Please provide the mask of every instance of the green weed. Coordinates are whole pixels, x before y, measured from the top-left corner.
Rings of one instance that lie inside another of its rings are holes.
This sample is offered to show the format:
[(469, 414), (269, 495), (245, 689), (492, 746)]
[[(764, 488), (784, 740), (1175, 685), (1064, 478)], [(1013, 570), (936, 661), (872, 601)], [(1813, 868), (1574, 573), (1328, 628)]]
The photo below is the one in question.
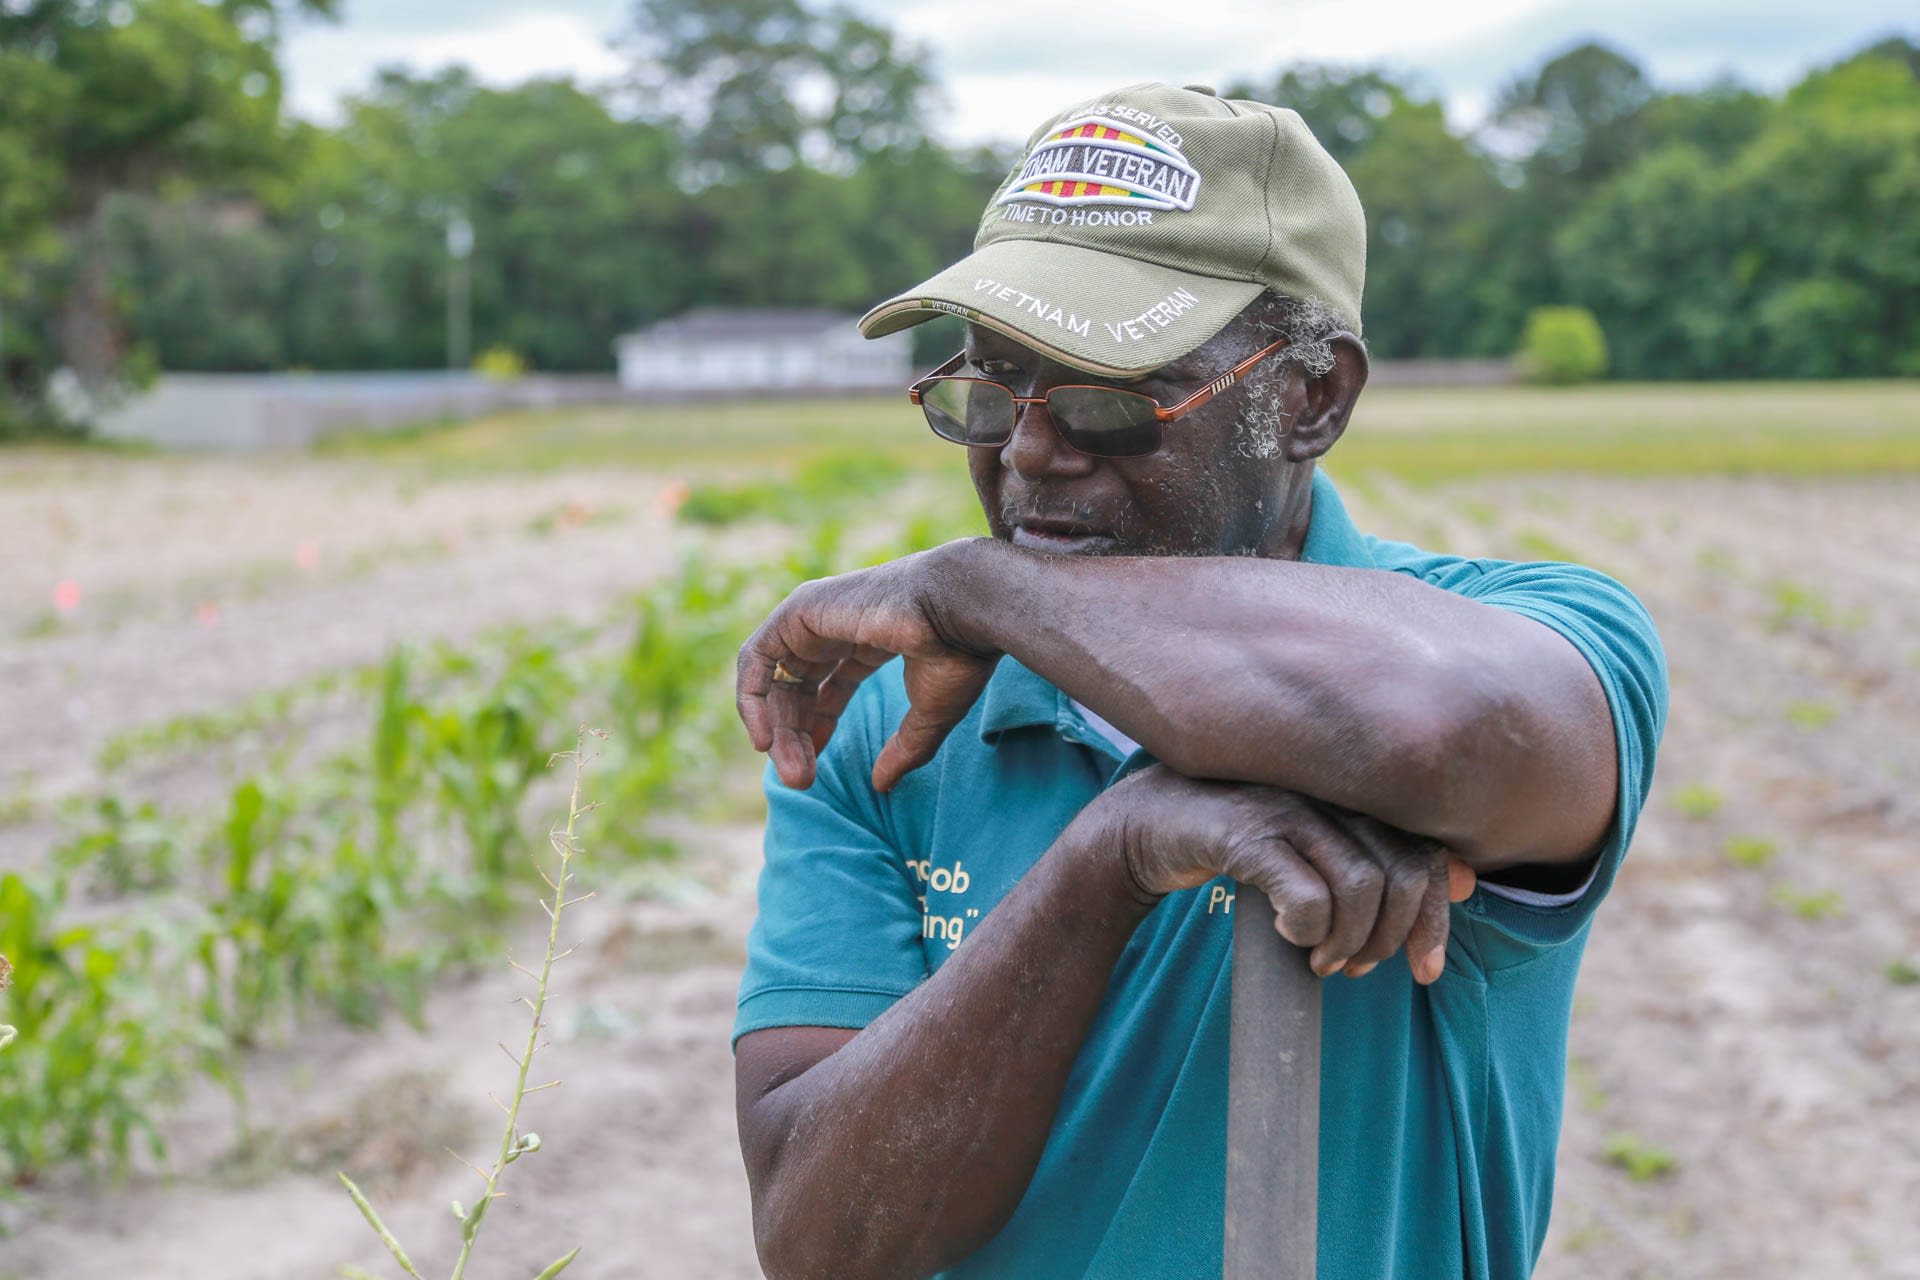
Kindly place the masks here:
[(1705, 547), (1696, 554), (1696, 563), (1702, 571), (1715, 576), (1732, 576), (1736, 568), (1736, 563), (1730, 553), (1723, 548), (1713, 547)]
[(1785, 712), (1786, 718), (1795, 725), (1803, 729), (1816, 730), (1831, 724), (1838, 714), (1838, 710), (1829, 704), (1810, 701), (1797, 701), (1788, 705)]
[(1570, 1056), (1568, 1064), (1568, 1082), (1585, 1110), (1597, 1113), (1605, 1108), (1609, 1096), (1599, 1082), (1591, 1065), (1583, 1059)]
[(1535, 560), (1571, 563), (1582, 563), (1580, 554), (1568, 545), (1534, 529), (1522, 529), (1514, 535), (1515, 544), (1527, 557)]
[(1677, 1169), (1678, 1161), (1672, 1153), (1647, 1142), (1634, 1133), (1622, 1131), (1607, 1136), (1603, 1142), (1602, 1155), (1605, 1161), (1624, 1171), (1630, 1179), (1636, 1182), (1649, 1182), (1667, 1177)]
[(1768, 583), (1767, 588), (1772, 606), (1767, 618), (1768, 627), (1776, 631), (1798, 624), (1818, 629), (1857, 630), (1868, 620), (1863, 610), (1853, 610), (1842, 613), (1816, 588), (1790, 580), (1778, 579)]
[(1724, 847), (1725, 853), (1729, 860), (1742, 867), (1755, 868), (1764, 866), (1772, 860), (1779, 850), (1775, 841), (1762, 837), (1750, 835), (1736, 835), (1728, 838)]
[(1844, 900), (1836, 890), (1819, 891), (1803, 890), (1787, 884), (1776, 885), (1770, 896), (1774, 903), (1790, 911), (1802, 920), (1815, 923), (1836, 919), (1846, 914)]
[(1605, 535), (1615, 541), (1632, 544), (1638, 543), (1641, 539), (1643, 531), (1641, 524), (1631, 518), (1604, 513), (1597, 518), (1597, 525)]
[(1892, 960), (1885, 966), (1884, 974), (1888, 981), (1896, 986), (1907, 986), (1920, 985), (1920, 967), (1903, 957)]
[[(561, 1083), (557, 1080), (530, 1086), (530, 1070), (547, 1032), (545, 1017), (555, 965), (573, 950), (559, 950), (560, 925), (566, 909), (594, 896), (589, 893), (570, 898), (574, 861), (582, 852), (578, 834), (579, 820), (595, 806), (582, 804), (582, 778), (587, 758), (584, 749), (588, 734), (603, 739), (608, 735), (581, 727), (573, 751), (557, 753), (547, 763), (570, 758), (574, 765), (574, 778), (565, 826), (550, 833), (550, 846), (555, 856), (552, 873), (535, 860), (538, 873), (552, 895), (541, 903), (550, 920), (542, 964), (537, 974), (512, 961), (513, 967), (534, 982), (533, 998), (520, 998), (531, 1014), (529, 1032), (519, 1056), (501, 1046), (518, 1070), (510, 1102), (500, 1103), (507, 1116), (498, 1153), (489, 1170), (469, 1166), (484, 1179), (485, 1187), (470, 1209), (457, 1199), (451, 1209), (461, 1224), (461, 1247), (450, 1274), (452, 1280), (462, 1280), (491, 1203), (503, 1195), (498, 1189), (509, 1165), (543, 1149), (538, 1133), (520, 1130), (520, 1114), (528, 1097)], [(399, 1266), (411, 1277), (420, 1274), (402, 1246), (364, 1194), (344, 1171), (337, 1175), (356, 1207)], [(547, 1266), (535, 1280), (554, 1280), (580, 1253), (578, 1246)]]
[(1724, 807), (1724, 797), (1715, 789), (1704, 784), (1691, 784), (1674, 795), (1672, 803), (1676, 810), (1686, 817), (1693, 819), (1706, 819), (1718, 813)]

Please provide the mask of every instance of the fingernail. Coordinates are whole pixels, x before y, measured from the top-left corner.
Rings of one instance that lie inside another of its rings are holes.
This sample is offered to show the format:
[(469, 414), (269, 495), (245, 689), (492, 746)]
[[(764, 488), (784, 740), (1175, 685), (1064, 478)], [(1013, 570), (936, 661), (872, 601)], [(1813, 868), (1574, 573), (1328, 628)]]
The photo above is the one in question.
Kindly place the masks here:
[(1444, 943), (1427, 952), (1423, 962), (1423, 968), (1429, 981), (1435, 980), (1440, 976), (1444, 969), (1446, 955)]
[(1327, 977), (1339, 971), (1345, 961), (1317, 953), (1310, 954), (1310, 966), (1318, 976)]
[(1347, 976), (1357, 979), (1363, 977), (1377, 966), (1377, 962), (1370, 962), (1356, 966), (1348, 966), (1346, 970)]

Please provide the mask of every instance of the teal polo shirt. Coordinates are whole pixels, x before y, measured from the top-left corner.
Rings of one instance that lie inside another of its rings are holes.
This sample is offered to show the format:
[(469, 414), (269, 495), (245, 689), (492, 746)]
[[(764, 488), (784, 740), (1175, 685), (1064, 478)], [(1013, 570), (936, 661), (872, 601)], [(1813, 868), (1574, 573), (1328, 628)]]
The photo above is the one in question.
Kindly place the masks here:
[[(1594, 667), (1611, 706), (1619, 760), (1618, 810), (1591, 879), (1580, 894), (1547, 896), (1487, 884), (1453, 909), (1444, 977), (1422, 989), (1399, 954), (1362, 979), (1329, 979), (1324, 996), (1318, 1266), (1321, 1280), (1526, 1277), (1547, 1231), (1564, 1088), (1567, 1033), (1575, 979), (1593, 915), (1615, 877), (1646, 794), (1667, 706), (1664, 656), (1649, 617), (1624, 587), (1582, 566), (1442, 557), (1359, 533), (1330, 482), (1318, 476), (1303, 560), (1397, 572), (1539, 621), (1566, 636)], [(862, 1028), (940, 967), (1089, 801), (1148, 756), (1121, 757), (1060, 691), (1009, 657), (934, 761), (882, 796), (869, 786), (871, 764), (908, 707), (897, 661), (867, 680), (842, 719), (810, 790), (788, 790), (769, 772), (766, 859), (733, 1036), (788, 1024)], [(1163, 898), (1130, 938), (1069, 1078), (1043, 1154), (1020, 1205), (996, 1238), (943, 1275), (951, 1280), (1218, 1279), (1222, 1265), (1233, 883), (1223, 879)]]

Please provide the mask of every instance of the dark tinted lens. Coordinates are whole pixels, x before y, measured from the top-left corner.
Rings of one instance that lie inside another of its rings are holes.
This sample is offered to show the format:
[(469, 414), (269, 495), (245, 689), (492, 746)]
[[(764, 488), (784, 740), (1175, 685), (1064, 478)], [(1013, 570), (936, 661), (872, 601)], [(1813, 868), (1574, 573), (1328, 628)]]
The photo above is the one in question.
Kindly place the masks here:
[(1048, 393), (1048, 409), (1066, 442), (1081, 452), (1106, 457), (1134, 457), (1156, 452), (1162, 439), (1156, 401), (1137, 393), (1098, 387), (1060, 387)]
[(944, 438), (964, 444), (983, 445), (1003, 444), (1010, 438), (1013, 421), (1013, 402), (1011, 394), (1004, 386), (968, 378), (940, 378), (927, 384), (922, 391), (922, 406), (931, 428)]

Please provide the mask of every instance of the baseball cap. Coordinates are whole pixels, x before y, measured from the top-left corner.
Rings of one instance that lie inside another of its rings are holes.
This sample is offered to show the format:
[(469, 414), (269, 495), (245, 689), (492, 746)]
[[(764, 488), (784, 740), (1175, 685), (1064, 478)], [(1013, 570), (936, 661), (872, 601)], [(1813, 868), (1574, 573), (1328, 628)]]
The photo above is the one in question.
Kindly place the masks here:
[(1205, 88), (1143, 83), (1090, 98), (1054, 116), (1031, 135), (1023, 154), (983, 213), (973, 253), (923, 283), (869, 310), (859, 325), (869, 339), (895, 332), (942, 314), (957, 314), (1096, 376), (1133, 377), (1164, 365), (1206, 342), (1264, 290), (1319, 301), (1359, 334), (1366, 245), (1364, 213), (1350, 180), (1294, 111), (1250, 101), (1222, 99)]

